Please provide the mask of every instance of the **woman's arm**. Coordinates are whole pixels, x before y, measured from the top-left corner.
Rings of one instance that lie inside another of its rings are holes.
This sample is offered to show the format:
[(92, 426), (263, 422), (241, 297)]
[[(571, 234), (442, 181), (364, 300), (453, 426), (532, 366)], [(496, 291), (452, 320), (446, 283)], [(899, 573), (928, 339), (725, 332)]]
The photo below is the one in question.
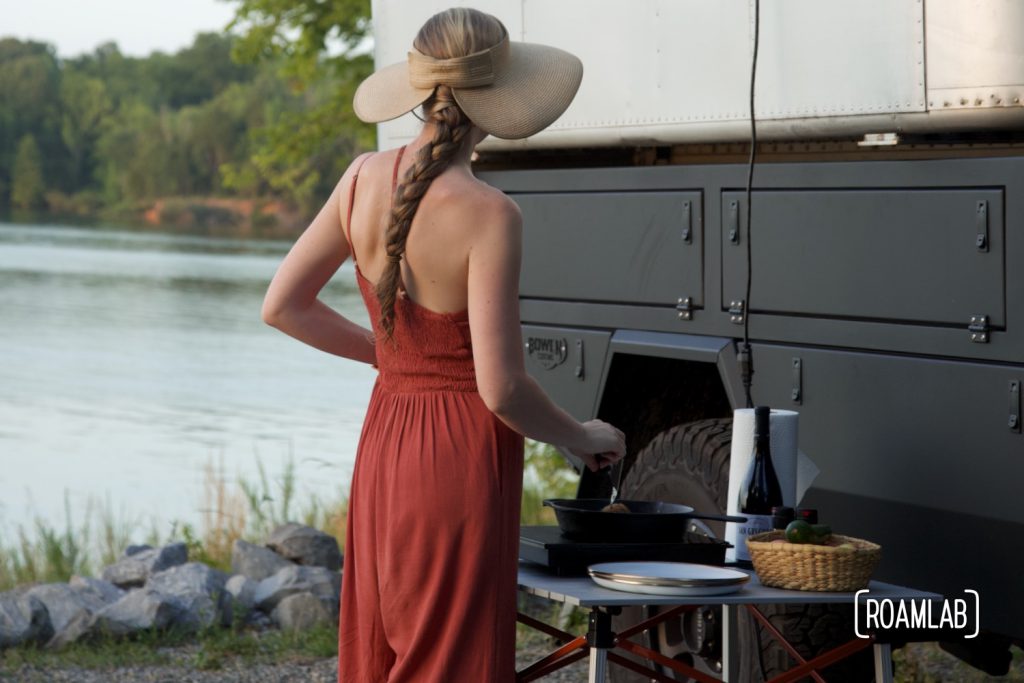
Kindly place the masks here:
[(373, 333), (345, 318), (318, 299), (319, 292), (351, 253), (341, 225), (341, 210), (347, 209), (348, 193), (352, 180), (356, 163), (352, 163), (316, 217), (295, 243), (279, 267), (269, 286), (262, 306), (262, 319), (268, 324), (303, 342), (328, 353), (372, 364), (376, 362)]
[(488, 224), (482, 227), (470, 250), (468, 274), (468, 308), (478, 389), (488, 408), (505, 423), (526, 437), (571, 449), (592, 469), (617, 460), (625, 454), (624, 437), (620, 431), (604, 422), (596, 420), (581, 424), (552, 402), (542, 388), (525, 371), (521, 342), (518, 293), (521, 255), (522, 219), (517, 207), (505, 198), (494, 210), (488, 211)]

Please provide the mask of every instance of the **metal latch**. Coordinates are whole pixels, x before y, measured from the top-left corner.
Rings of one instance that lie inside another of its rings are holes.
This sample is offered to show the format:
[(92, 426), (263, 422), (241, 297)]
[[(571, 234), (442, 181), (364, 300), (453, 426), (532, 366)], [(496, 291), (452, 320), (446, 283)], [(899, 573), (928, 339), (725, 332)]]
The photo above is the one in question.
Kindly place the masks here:
[(682, 238), (683, 242), (688, 244), (692, 242), (692, 205), (690, 201), (684, 201), (682, 207)]
[(744, 316), (745, 308), (744, 301), (740, 300), (738, 301), (732, 301), (729, 308), (730, 318), (730, 322), (737, 324), (742, 324), (744, 321)]
[(1021, 433), (1021, 382), (1017, 380), (1011, 380), (1009, 383), (1009, 407), (1008, 426), (1010, 430), (1015, 433)]
[(584, 380), (584, 355), (583, 340), (578, 338), (575, 342), (575, 346), (577, 357), (577, 363), (574, 369), (574, 376), (581, 380)]
[(864, 147), (891, 146), (899, 145), (900, 140), (898, 133), (894, 132), (887, 132), (885, 133), (866, 133), (861, 140), (857, 142), (857, 146)]
[(691, 297), (678, 298), (676, 307), (679, 319), (687, 321), (692, 320), (692, 316), (693, 306)]
[(791, 398), (794, 403), (802, 404), (802, 360), (798, 357), (792, 357), (792, 383)]
[(734, 244), (739, 244), (739, 203), (736, 199), (729, 202), (728, 212), (729, 234), (729, 241)]
[(979, 343), (987, 343), (989, 340), (989, 317), (986, 315), (980, 315), (978, 316), (972, 316), (968, 329), (970, 333), (970, 338), (972, 342)]
[(988, 207), (987, 200), (978, 200), (976, 207), (976, 246), (979, 251), (986, 252), (989, 250), (988, 219)]

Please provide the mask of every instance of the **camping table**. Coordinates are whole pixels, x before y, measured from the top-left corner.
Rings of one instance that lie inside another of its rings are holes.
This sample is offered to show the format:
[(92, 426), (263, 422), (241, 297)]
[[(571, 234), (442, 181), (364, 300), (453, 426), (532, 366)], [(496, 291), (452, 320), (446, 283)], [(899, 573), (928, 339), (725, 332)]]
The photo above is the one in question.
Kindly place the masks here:
[[(824, 681), (817, 671), (869, 646), (873, 646), (876, 681), (886, 683), (892, 682), (891, 646), (872, 638), (856, 638), (809, 660), (802, 657), (768, 621), (757, 606), (764, 604), (790, 603), (805, 604), (832, 603), (853, 603), (855, 594), (786, 590), (762, 586), (752, 570), (750, 581), (737, 593), (715, 596), (685, 597), (667, 597), (618, 591), (600, 587), (588, 577), (558, 577), (531, 563), (520, 562), (518, 580), (520, 590), (553, 601), (590, 609), (588, 633), (578, 637), (522, 614), (518, 618), (520, 622), (553, 636), (564, 644), (549, 655), (518, 672), (517, 679), (523, 683), (534, 680), (590, 655), (589, 682), (594, 683), (604, 682), (609, 661), (641, 673), (655, 681), (671, 683), (675, 680), (611, 651), (617, 649), (632, 653), (704, 683), (714, 682), (718, 679), (633, 642), (631, 637), (699, 605), (723, 605), (724, 621), (723, 681), (735, 680), (737, 656), (736, 643), (736, 609), (742, 605), (777, 639), (796, 662), (795, 666), (768, 683), (789, 683), (809, 675), (817, 681)], [(616, 633), (611, 628), (611, 617), (624, 606), (657, 605), (671, 607), (666, 611)], [(869, 584), (871, 598), (917, 601), (942, 599), (940, 595), (875, 581)]]

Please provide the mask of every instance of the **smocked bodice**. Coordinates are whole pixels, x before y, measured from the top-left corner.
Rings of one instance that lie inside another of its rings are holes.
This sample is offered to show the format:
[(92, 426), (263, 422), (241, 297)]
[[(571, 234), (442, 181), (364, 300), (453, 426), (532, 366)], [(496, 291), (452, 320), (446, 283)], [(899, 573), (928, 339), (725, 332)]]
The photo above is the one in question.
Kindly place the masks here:
[(356, 272), (360, 290), (371, 319), (376, 339), (377, 364), (380, 372), (378, 380), (381, 389), (391, 392), (420, 392), (443, 391), (473, 392), (477, 391), (468, 318), (466, 311), (455, 313), (439, 313), (423, 307), (401, 293), (396, 299), (393, 338), (387, 341), (379, 324), (380, 310), (373, 284), (364, 277), (356, 266)]

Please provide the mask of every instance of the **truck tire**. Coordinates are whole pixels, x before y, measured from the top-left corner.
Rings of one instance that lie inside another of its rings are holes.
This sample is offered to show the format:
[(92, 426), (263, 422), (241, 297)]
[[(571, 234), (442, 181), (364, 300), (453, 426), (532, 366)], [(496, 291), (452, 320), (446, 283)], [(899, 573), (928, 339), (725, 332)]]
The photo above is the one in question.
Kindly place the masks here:
[[(637, 456), (622, 484), (620, 495), (625, 499), (658, 500), (689, 505), (700, 511), (726, 513), (732, 422), (731, 418), (701, 420), (676, 426), (658, 434)], [(707, 673), (721, 674), (721, 608), (709, 606), (694, 611), (677, 622), (666, 623), (645, 634), (646, 646)], [(764, 605), (762, 611), (804, 657), (810, 658), (852, 638), (852, 609), (841, 606), (802, 605)], [(742, 609), (739, 613), (740, 638), (744, 642), (757, 642), (761, 648), (742, 647), (739, 680), (752, 683), (773, 677), (792, 665), (788, 654)], [(873, 680), (873, 664), (869, 649), (845, 661), (828, 668), (823, 676), (830, 682), (853, 683)], [(622, 615), (616, 618), (616, 627), (620, 628), (659, 613), (657, 606), (624, 608)], [(619, 667), (611, 666), (611, 680), (615, 683), (647, 683), (648, 679)], [(716, 537), (724, 536), (724, 522), (707, 522)], [(676, 675), (666, 669), (661, 669), (665, 675)]]

